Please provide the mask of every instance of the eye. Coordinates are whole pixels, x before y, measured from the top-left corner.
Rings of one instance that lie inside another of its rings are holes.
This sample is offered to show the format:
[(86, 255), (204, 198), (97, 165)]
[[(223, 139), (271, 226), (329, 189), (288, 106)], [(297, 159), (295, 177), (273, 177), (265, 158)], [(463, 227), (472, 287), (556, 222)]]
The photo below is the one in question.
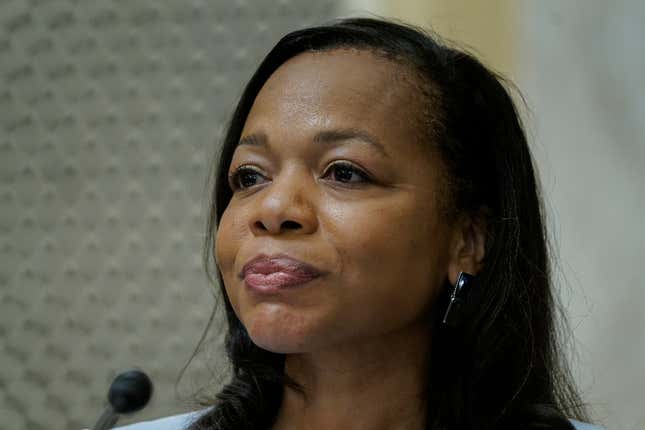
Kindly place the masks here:
[(266, 179), (259, 171), (255, 169), (248, 166), (241, 166), (234, 170), (229, 176), (229, 184), (232, 190), (234, 191), (251, 187), (258, 184), (262, 179)]
[(350, 163), (344, 162), (337, 162), (330, 165), (323, 176), (324, 177), (332, 176), (332, 180), (344, 183), (352, 184), (357, 183), (367, 183), (371, 182), (369, 175), (359, 168)]

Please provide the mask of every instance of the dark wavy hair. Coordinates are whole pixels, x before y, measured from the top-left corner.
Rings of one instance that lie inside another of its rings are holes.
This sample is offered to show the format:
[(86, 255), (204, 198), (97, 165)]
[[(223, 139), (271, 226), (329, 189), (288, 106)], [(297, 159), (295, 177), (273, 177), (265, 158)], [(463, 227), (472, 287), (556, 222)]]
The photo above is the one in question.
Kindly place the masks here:
[[(531, 154), (517, 111), (502, 78), (465, 51), (452, 48), (427, 32), (411, 26), (378, 19), (351, 18), (293, 32), (282, 38), (263, 60), (245, 88), (229, 124), (214, 172), (214, 186), (204, 249), (205, 264), (215, 260), (212, 249), (215, 231), (232, 195), (227, 179), (229, 166), (254, 99), (273, 72), (289, 59), (302, 53), (338, 49), (366, 50), (386, 57), (412, 72), (425, 105), (421, 131), (436, 148), (445, 165), (450, 204), (454, 212), (480, 216), (484, 208), (488, 230), (484, 265), (477, 277), (477, 302), (461, 325), (454, 330), (435, 322), (432, 337), (431, 359), (428, 363), (426, 422), (429, 429), (574, 429), (567, 417), (588, 420), (565, 361), (558, 321), (559, 307), (552, 288), (544, 216)], [(281, 404), (285, 385), (299, 388), (284, 372), (285, 356), (264, 350), (255, 345), (233, 310), (225, 292), (221, 275), (216, 269), (228, 323), (225, 345), (232, 367), (232, 377), (211, 403), (212, 407), (190, 429), (269, 429), (274, 422)], [(445, 293), (437, 306), (445, 306)]]

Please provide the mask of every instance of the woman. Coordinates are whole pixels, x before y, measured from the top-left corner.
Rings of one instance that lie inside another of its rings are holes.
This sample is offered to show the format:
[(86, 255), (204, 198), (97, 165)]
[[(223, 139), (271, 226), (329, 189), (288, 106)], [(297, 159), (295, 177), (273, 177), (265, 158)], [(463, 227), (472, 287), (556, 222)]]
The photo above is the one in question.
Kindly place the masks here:
[(585, 429), (587, 417), (564, 364), (554, 320), (556, 316), (541, 205), (529, 148), (511, 98), (497, 76), (468, 54), (446, 47), (417, 29), (374, 19), (347, 19), (325, 26), (296, 31), (284, 37), (262, 62), (243, 93), (229, 127), (219, 161), (206, 242), (206, 259), (213, 251), (228, 317), (227, 350), (234, 371), (232, 380), (218, 395), (211, 409), (149, 424), (153, 428), (228, 429)]

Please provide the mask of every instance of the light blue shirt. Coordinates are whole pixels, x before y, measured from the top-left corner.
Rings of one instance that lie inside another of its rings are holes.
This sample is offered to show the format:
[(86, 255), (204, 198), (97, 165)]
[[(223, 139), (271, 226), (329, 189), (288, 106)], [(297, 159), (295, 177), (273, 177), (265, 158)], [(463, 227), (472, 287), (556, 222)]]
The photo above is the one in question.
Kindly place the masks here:
[(191, 412), (173, 416), (163, 418), (152, 421), (137, 423), (115, 428), (114, 430), (183, 430), (199, 418), (200, 415), (208, 411), (208, 409), (201, 411)]
[[(115, 430), (183, 430), (197, 419), (201, 414), (206, 412), (207, 410), (201, 411), (187, 413), (159, 419), (157, 420), (138, 423), (116, 428)], [(602, 428), (592, 425), (574, 420), (570, 420), (576, 429), (577, 430), (602, 430)]]

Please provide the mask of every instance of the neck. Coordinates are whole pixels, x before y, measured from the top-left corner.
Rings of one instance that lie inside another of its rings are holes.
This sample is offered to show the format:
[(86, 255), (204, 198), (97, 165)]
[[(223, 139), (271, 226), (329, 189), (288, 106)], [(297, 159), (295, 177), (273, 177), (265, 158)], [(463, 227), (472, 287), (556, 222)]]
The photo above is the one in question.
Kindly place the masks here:
[(360, 342), (352, 342), (322, 351), (303, 354), (290, 354), (286, 357), (285, 372), (302, 387), (302, 392), (286, 387), (281, 408), (273, 430), (296, 428), (311, 430), (338, 428), (347, 428), (367, 430), (422, 429), (425, 424), (425, 400), (424, 391), (427, 378), (427, 363), (429, 351), (430, 331), (426, 325)]

